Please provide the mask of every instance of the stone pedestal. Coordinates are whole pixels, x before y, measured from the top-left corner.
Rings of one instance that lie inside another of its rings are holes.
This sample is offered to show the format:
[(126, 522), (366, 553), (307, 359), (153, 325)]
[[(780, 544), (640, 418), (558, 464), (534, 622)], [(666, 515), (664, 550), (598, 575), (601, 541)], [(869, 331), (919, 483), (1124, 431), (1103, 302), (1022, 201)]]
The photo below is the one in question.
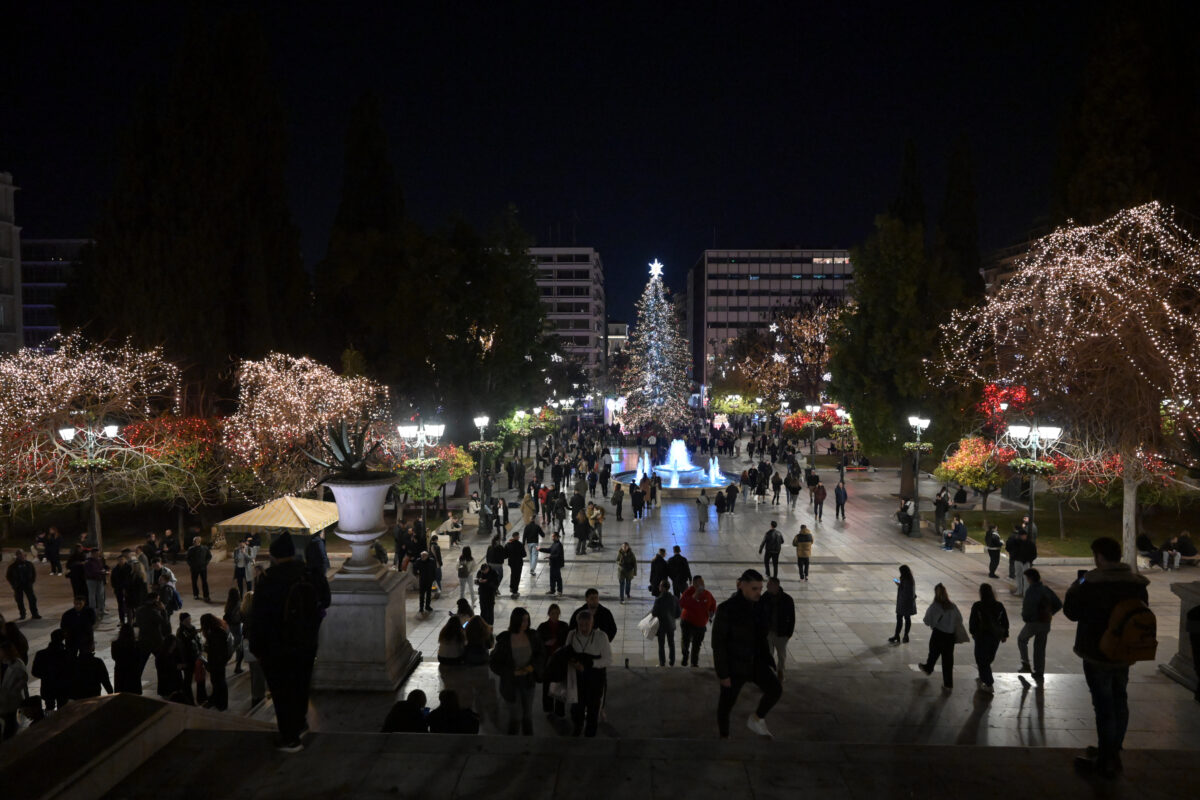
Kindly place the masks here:
[(1180, 598), (1180, 606), (1178, 640), (1178, 650), (1171, 658), (1169, 662), (1159, 664), (1160, 670), (1189, 689), (1196, 691), (1198, 678), (1197, 666), (1193, 661), (1190, 638), (1187, 628), (1187, 616), (1189, 611), (1200, 604), (1200, 581), (1187, 583), (1174, 583), (1170, 590)]
[(411, 574), (394, 572), (381, 565), (373, 569), (364, 571), (340, 569), (330, 581), (332, 603), (321, 626), (318, 656), (314, 668), (312, 687), (318, 690), (367, 691), (393, 691), (409, 675), (421, 658), (406, 637), (406, 597), (409, 588), (416, 585)]

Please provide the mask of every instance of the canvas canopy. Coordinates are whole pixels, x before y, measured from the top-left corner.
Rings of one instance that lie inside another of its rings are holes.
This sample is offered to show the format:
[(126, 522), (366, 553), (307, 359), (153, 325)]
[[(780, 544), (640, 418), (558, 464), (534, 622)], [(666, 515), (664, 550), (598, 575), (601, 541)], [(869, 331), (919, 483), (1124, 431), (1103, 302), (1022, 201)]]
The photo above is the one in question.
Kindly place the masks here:
[(226, 535), (277, 532), (284, 530), (313, 534), (337, 522), (338, 518), (336, 503), (289, 496), (284, 496), (219, 523), (215, 527)]

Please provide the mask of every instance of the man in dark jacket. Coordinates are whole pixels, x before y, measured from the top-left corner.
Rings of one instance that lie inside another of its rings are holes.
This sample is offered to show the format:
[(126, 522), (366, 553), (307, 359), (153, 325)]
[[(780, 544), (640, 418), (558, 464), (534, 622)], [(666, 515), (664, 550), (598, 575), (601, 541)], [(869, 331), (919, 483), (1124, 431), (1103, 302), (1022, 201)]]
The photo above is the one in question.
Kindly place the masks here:
[(33, 589), (36, 578), (36, 569), (33, 563), (28, 560), (24, 550), (18, 548), (14, 561), (9, 566), (6, 572), (6, 578), (13, 590), (16, 603), (18, 607), (20, 620), (24, 620), (26, 616), (25, 599), (29, 600), (29, 609), (33, 619), (41, 619), (38, 612), (37, 599)]
[(1077, 623), (1074, 651), (1082, 660), (1085, 678), (1092, 697), (1098, 733), (1098, 747), (1075, 760), (1077, 768), (1112, 778), (1122, 770), (1120, 755), (1128, 722), (1127, 688), (1129, 664), (1110, 660), (1101, 649), (1101, 639), (1108, 629), (1111, 613), (1119, 603), (1130, 599), (1148, 603), (1147, 580), (1121, 561), (1121, 544), (1112, 538), (1100, 537), (1091, 543), (1096, 568), (1076, 580), (1068, 589), (1063, 606), (1064, 616)]
[(419, 599), (419, 614), (426, 614), (432, 612), (432, 591), (436, 576), (436, 563), (428, 551), (422, 551), (419, 557), (413, 562), (412, 569), (418, 583)]
[(771, 577), (767, 582), (766, 591), (761, 601), (765, 606), (769, 617), (768, 643), (776, 661), (778, 679), (783, 683), (787, 646), (789, 641), (794, 632), (795, 622), (795, 606), (793, 598), (782, 590), (778, 577)]
[(31, 674), (41, 680), (41, 693), (46, 703), (47, 711), (63, 707), (69, 699), (71, 672), (73, 660), (64, 643), (64, 634), (62, 630), (53, 630), (51, 634), (50, 643), (46, 648), (35, 653), (31, 668)]
[(1014, 574), (1015, 586), (1012, 593), (1017, 596), (1024, 596), (1028, 584), (1024, 572), (1032, 566), (1037, 557), (1036, 545), (1029, 539), (1027, 531), (1023, 528), (1018, 528), (1014, 533), (1014, 537), (1010, 539), (1006, 546)]
[(673, 548), (673, 554), (667, 561), (667, 570), (672, 586), (672, 592), (677, 599), (690, 584), (692, 576), (688, 559), (681, 554), (681, 548), (676, 544)]
[(251, 651), (260, 662), (274, 701), (277, 722), (281, 737), (279, 748), (285, 752), (299, 752), (303, 747), (300, 737), (307, 727), (308, 692), (318, 647), (320, 618), (317, 589), (312, 584), (311, 572), (295, 557), (295, 545), (286, 531), (271, 543), (270, 552), (273, 564), (256, 585), (252, 614)]
[[(770, 527), (764, 536), (759, 548), (759, 553), (764, 555), (764, 570), (768, 576), (778, 576), (778, 563), (784, 540), (782, 534), (777, 530), (777, 521), (771, 521)], [(772, 565), (775, 570), (772, 572)]]
[(669, 567), (666, 558), (666, 549), (660, 548), (650, 562), (648, 590), (652, 596), (656, 597), (660, 594), (663, 581), (667, 580), (669, 575)]
[(132, 622), (132, 618), (136, 609), (127, 608), (126, 595), (132, 580), (132, 567), (129, 561), (130, 551), (126, 549), (120, 553), (117, 563), (113, 567), (110, 574), (110, 580), (113, 592), (117, 601), (119, 619), (120, 623)]
[(595, 628), (605, 633), (610, 642), (615, 638), (618, 629), (611, 611), (599, 603), (599, 591), (594, 588), (588, 588), (585, 593), (585, 604), (577, 609), (573, 614), (569, 622), (568, 629), (576, 629), (578, 615), (586, 609), (592, 614), (593, 623)]
[(325, 573), (329, 572), (330, 564), (328, 557), (324, 529), (314, 534), (310, 539), (305, 551), (305, 561), (311, 569), (318, 569)]
[(193, 538), (191, 547), (187, 551), (186, 558), (190, 571), (194, 599), (200, 599), (200, 588), (202, 587), (205, 602), (210, 602), (210, 593), (207, 572), (208, 564), (213, 557), (209, 548), (202, 544), (199, 536)]
[[(521, 533), (523, 544), (527, 550), (530, 570), (531, 586), (536, 578), (536, 569), (538, 558), (540, 540), (543, 535), (543, 530), (538, 523), (536, 515), (523, 529)], [(536, 496), (536, 491), (533, 496)]]
[(845, 521), (845, 507), (848, 497), (848, 493), (843, 479), (835, 486), (834, 496), (835, 500), (835, 520), (839, 518)]
[(762, 689), (763, 695), (754, 714), (748, 720), (748, 728), (762, 736), (771, 737), (764, 718), (781, 696), (782, 688), (778, 679), (768, 640), (770, 618), (760, 600), (763, 588), (763, 576), (755, 570), (747, 569), (737, 581), (737, 592), (718, 606), (711, 637), (715, 670), (720, 684), (720, 693), (717, 712), (720, 738), (728, 738), (730, 714), (743, 684), (753, 682)]
[(73, 608), (64, 612), (60, 621), (60, 626), (64, 634), (66, 647), (72, 658), (76, 656), (85, 639), (90, 639), (97, 620), (96, 611), (87, 605), (87, 598), (83, 596), (75, 596)]
[(565, 563), (565, 552), (558, 533), (552, 533), (552, 541), (550, 547), (539, 548), (540, 552), (547, 553), (550, 570), (550, 587), (546, 594), (562, 596), (563, 586), (561, 570)]
[(485, 563), (480, 568), (475, 578), (478, 594), (480, 609), (480, 616), (489, 625), (494, 625), (494, 603), (499, 590), (500, 582), (499, 576), (489, 563)]
[(823, 515), (823, 505), (827, 497), (827, 489), (819, 479), (813, 491), (814, 515), (817, 522), (822, 521)]
[(510, 594), (513, 599), (519, 598), (519, 585), (526, 553), (524, 545), (518, 538), (518, 534), (514, 530), (504, 548), (509, 574)]

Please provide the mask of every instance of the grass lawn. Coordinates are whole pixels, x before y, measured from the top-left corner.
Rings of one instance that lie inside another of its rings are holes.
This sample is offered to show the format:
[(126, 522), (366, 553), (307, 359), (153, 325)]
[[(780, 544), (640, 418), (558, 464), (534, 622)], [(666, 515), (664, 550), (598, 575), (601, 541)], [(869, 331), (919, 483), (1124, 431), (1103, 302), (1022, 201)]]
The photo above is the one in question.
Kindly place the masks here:
[[(1043, 556), (1090, 557), (1090, 541), (1099, 536), (1110, 536), (1121, 541), (1121, 507), (1108, 508), (1096, 502), (1081, 502), (1077, 510), (1063, 505), (1061, 535), (1057, 503), (1051, 498), (1038, 497), (1036, 501), (1035, 521), (1038, 528), (1038, 552)], [(1165, 509), (1143, 516), (1144, 529), (1156, 543), (1181, 530), (1200, 531), (1200, 509), (1193, 505), (1179, 510)], [(970, 538), (982, 543), (987, 524), (996, 524), (1003, 539), (1007, 540), (1014, 526), (1027, 511), (1006, 505), (1001, 509), (994, 508), (992, 499), (986, 512), (980, 510), (960, 512), (968, 527)]]

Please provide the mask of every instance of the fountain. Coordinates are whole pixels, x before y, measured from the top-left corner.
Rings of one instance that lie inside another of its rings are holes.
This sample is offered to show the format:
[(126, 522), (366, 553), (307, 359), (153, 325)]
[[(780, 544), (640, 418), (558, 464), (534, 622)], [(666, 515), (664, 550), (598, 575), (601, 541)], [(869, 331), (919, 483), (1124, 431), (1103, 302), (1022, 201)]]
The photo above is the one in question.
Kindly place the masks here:
[(653, 468), (654, 472), (660, 476), (671, 488), (677, 488), (683, 485), (695, 485), (705, 483), (709, 477), (709, 471), (692, 464), (684, 442), (678, 439), (672, 441), (666, 463)]

